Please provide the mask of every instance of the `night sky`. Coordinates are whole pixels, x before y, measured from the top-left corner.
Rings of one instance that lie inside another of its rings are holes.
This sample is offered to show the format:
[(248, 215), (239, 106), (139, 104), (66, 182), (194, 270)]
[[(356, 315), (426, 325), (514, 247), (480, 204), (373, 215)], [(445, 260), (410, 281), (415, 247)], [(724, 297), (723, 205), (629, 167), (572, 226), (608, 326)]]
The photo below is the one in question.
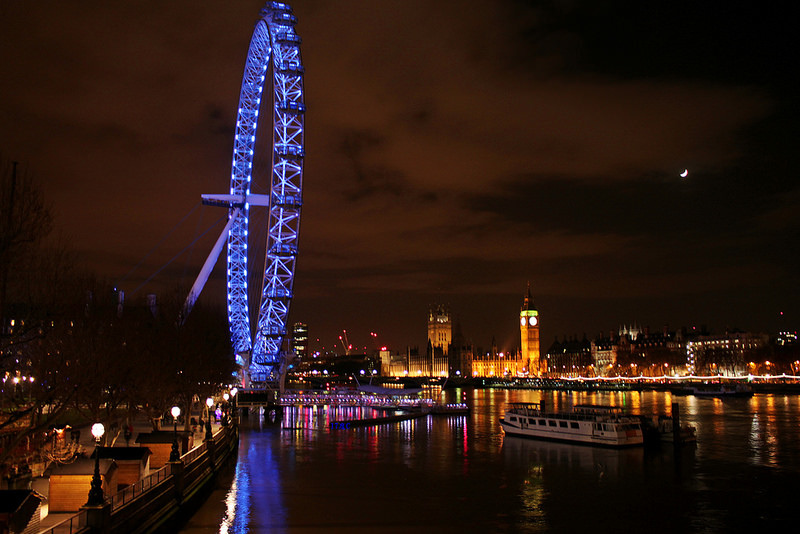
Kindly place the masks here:
[[(330, 348), (344, 328), (355, 345), (373, 347), (369, 331), (394, 350), (425, 343), (428, 304), (447, 303), (469, 339), (487, 349), (494, 335), (500, 348), (519, 346), (517, 313), (528, 281), (542, 316), (543, 345), (562, 335), (594, 336), (633, 322), (653, 328), (706, 325), (718, 332), (730, 326), (755, 331), (796, 330), (800, 311), (797, 51), (793, 18), (774, 3), (670, 2), (293, 0), (305, 68), (306, 152), (300, 248), (291, 321), (308, 322), (311, 336)], [(186, 247), (225, 214), (220, 208), (198, 207), (201, 194), (228, 191), (234, 119), (247, 46), (262, 1), (0, 1), (0, 154), (5, 167), (13, 160), (40, 183), (55, 213), (58, 238), (76, 248), (86, 266), (125, 290), (131, 299), (192, 283), (223, 222)], [(223, 302), (223, 259), (202, 298)]]

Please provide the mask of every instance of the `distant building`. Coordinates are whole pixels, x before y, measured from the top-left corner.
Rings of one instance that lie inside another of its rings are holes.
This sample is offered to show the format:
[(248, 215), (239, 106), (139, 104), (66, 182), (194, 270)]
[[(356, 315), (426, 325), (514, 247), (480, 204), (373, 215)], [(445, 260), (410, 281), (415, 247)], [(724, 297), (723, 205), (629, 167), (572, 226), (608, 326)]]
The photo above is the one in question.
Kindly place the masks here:
[(564, 335), (564, 341), (559, 341), (557, 337), (546, 353), (546, 357), (547, 375), (551, 377), (556, 376), (574, 377), (587, 375), (587, 369), (593, 364), (592, 355), (592, 344), (584, 334), (583, 339), (577, 339), (577, 337), (568, 338)]
[(687, 373), (686, 360), (686, 335), (684, 331), (672, 332), (665, 326), (661, 332), (651, 333), (649, 327), (639, 327), (635, 323), (631, 326), (621, 326), (617, 332), (611, 331), (608, 336), (601, 335), (591, 341), (591, 359), (592, 369), (586, 372), (598, 376), (657, 376), (678, 374), (682, 375)]
[(741, 376), (749, 373), (756, 374), (769, 374), (774, 373), (776, 369), (770, 369), (773, 364), (761, 357), (768, 348), (769, 338), (766, 334), (755, 334), (738, 330), (731, 330), (722, 335), (701, 335), (687, 342), (686, 346), (687, 362), (690, 372), (700, 375), (707, 374), (730, 376)]
[(617, 364), (619, 344), (618, 338), (612, 330), (608, 337), (600, 336), (590, 342), (591, 365), (592, 369), (587, 371), (587, 375), (600, 376), (606, 376), (613, 374), (613, 370)]
[[(414, 376), (439, 377), (447, 377), (449, 370), (449, 360), (445, 346), (439, 345), (433, 346), (429, 340), (424, 355), (417, 353), (409, 352), (409, 375)], [(447, 349), (450, 349), (448, 344)]]
[(380, 350), (379, 355), (381, 364), (380, 371), (381, 376), (392, 377), (400, 377), (407, 376), (408, 372), (408, 359), (407, 354), (401, 354), (399, 353), (393, 354), (388, 350)]
[(291, 349), (301, 361), (307, 360), (308, 354), (308, 328), (307, 324), (298, 322), (293, 325), (291, 343)]
[(523, 358), (521, 352), (515, 350), (507, 352), (499, 351), (493, 338), (491, 350), (487, 352), (483, 352), (474, 354), (471, 365), (472, 369), (472, 376), (477, 377), (505, 377), (509, 378), (525, 376), (529, 373), (528, 360)]

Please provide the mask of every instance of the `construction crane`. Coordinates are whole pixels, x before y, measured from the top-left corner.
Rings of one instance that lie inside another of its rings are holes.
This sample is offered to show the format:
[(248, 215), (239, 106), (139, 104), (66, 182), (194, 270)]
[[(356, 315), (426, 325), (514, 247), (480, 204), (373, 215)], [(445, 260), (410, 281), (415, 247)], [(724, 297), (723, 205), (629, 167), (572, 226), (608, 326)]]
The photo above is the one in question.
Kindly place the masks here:
[(347, 337), (347, 331), (343, 329), (343, 336), (339, 335), (339, 339), (345, 351), (345, 355), (349, 357), (352, 346), (349, 342), (348, 338)]

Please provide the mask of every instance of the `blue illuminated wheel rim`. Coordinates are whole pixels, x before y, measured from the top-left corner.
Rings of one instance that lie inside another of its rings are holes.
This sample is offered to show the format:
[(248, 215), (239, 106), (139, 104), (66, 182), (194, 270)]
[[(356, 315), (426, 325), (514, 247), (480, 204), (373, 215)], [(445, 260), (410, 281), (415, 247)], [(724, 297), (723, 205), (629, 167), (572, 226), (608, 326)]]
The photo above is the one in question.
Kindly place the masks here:
[[(294, 30), (297, 20), (286, 3), (268, 2), (260, 12), (251, 39), (241, 87), (234, 140), (230, 194), (242, 201), (231, 207), (229, 217), (235, 217), (228, 236), (227, 283), (229, 321), (233, 347), (252, 385), (277, 379), (281, 371), (283, 344), (287, 334), (286, 324), (292, 297), (302, 199), (302, 177), (304, 153), (304, 134), (303, 69), (300, 52), (300, 39)], [(268, 78), (270, 63), (272, 67), (273, 106), (272, 159), (269, 198), (255, 203), (251, 190), (258, 120), (262, 97)], [(248, 303), (248, 227), (250, 206), (254, 203), (269, 207), (266, 253), (257, 323), (251, 327)]]

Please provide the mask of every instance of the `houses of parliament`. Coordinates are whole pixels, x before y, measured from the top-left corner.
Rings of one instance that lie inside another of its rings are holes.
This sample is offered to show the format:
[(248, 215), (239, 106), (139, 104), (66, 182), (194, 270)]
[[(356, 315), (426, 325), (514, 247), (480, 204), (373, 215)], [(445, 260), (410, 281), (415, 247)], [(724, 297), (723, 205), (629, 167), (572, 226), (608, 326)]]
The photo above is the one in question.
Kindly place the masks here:
[(430, 307), (428, 315), (428, 340), (425, 352), (408, 350), (406, 354), (393, 355), (388, 351), (381, 352), (381, 376), (472, 377), (514, 377), (518, 376), (539, 377), (547, 370), (540, 356), (540, 315), (534, 303), (529, 287), (523, 299), (519, 314), (520, 334), (520, 350), (509, 353), (500, 352), (493, 341), (490, 351), (477, 351), (474, 346), (465, 339), (458, 326), (454, 326), (454, 322), (450, 312), (444, 305), (434, 305)]
[[(590, 339), (586, 337), (556, 338), (547, 349), (542, 351), (540, 337), (541, 316), (528, 286), (519, 310), (519, 345), (510, 352), (499, 351), (493, 340), (490, 350), (479, 349), (463, 335), (459, 326), (446, 306), (438, 304), (429, 307), (427, 325), (427, 345), (424, 350), (409, 348), (399, 353), (383, 349), (370, 359), (372, 372), (387, 377), (536, 378), (612, 377), (617, 376), (641, 377), (700, 375), (743, 376), (784, 372), (800, 375), (800, 343), (796, 332), (780, 332), (772, 341), (767, 334), (728, 329), (724, 333), (712, 334), (703, 327), (682, 328), (672, 331), (666, 326), (660, 332), (633, 324)], [(298, 342), (293, 348), (297, 355), (305, 354), (308, 336), (304, 324), (294, 330), (294, 339)], [(302, 359), (309, 368), (318, 365), (322, 371), (329, 361)]]

